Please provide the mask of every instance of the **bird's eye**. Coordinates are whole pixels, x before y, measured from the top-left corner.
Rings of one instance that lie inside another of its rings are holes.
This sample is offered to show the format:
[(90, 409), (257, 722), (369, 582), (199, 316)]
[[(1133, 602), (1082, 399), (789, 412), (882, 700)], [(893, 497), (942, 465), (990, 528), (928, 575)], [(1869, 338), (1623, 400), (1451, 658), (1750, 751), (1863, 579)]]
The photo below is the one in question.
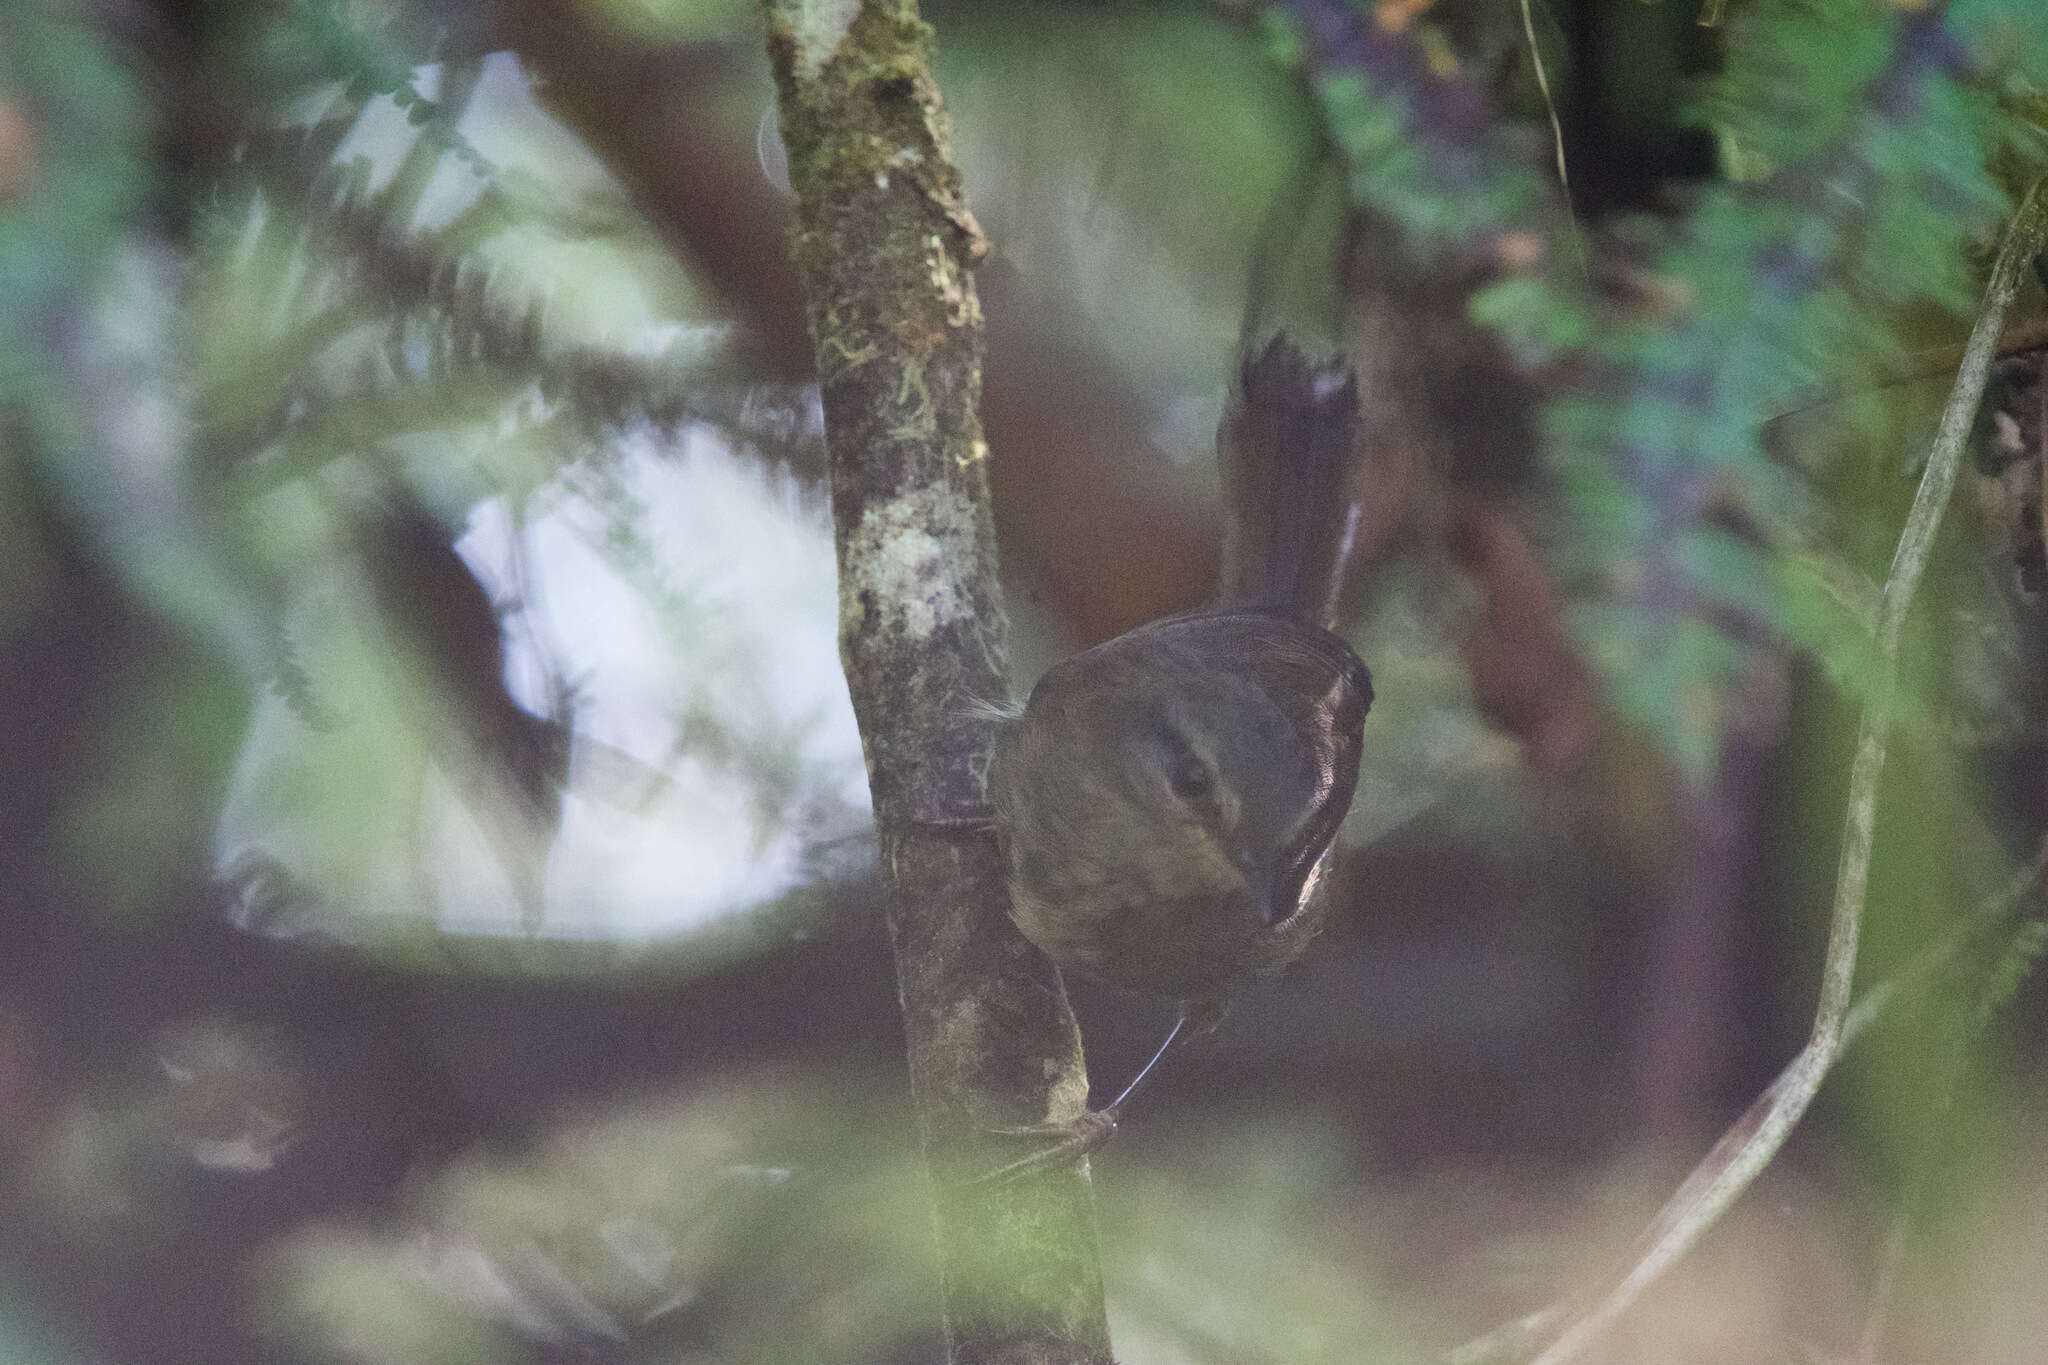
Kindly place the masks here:
[(1149, 782), (1162, 784), (1181, 803), (1205, 807), (1214, 794), (1214, 774), (1209, 764), (1187, 734), (1169, 718), (1159, 716), (1144, 730), (1135, 751), (1140, 756), (1140, 767)]

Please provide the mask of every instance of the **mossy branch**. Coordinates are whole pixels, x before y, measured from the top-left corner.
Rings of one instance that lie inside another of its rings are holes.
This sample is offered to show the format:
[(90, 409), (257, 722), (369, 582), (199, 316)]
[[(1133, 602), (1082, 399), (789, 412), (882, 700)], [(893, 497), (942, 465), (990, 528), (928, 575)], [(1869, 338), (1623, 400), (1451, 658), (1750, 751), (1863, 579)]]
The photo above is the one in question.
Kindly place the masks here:
[(795, 247), (822, 389), (840, 577), (841, 653), (864, 743), (883, 857), (895, 885), (890, 920), (920, 1133), (936, 1179), (950, 1358), (961, 1365), (1096, 1365), (1109, 1360), (1087, 1167), (1081, 1162), (1027, 1182), (977, 1184), (965, 1179), (989, 1162), (989, 1129), (1073, 1121), (1087, 1092), (1077, 1030), (1056, 973), (1011, 926), (1000, 858), (981, 811), (987, 733), (972, 704), (1004, 697), (1003, 636), (979, 406), (984, 328), (970, 270), (987, 251), (951, 163), (941, 98), (929, 70), (930, 32), (909, 0), (767, 0), (768, 38), (798, 215)]

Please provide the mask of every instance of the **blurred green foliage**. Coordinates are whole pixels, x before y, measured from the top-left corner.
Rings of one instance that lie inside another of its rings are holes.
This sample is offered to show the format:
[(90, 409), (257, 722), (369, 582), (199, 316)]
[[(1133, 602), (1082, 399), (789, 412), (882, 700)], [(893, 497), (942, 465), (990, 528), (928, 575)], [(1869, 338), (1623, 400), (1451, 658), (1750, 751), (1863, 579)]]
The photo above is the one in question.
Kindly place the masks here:
[[(934, 1349), (933, 1256), (924, 1181), (907, 1144), (907, 1120), (840, 1075), (751, 1071), (712, 1079), (684, 1093), (561, 1126), (519, 1158), (476, 1157), (451, 1165), (414, 1189), (390, 1231), (315, 1226), (276, 1248), (264, 1279), (272, 1321), (322, 1358), (376, 1365), (422, 1359), (514, 1362), (546, 1358), (548, 1349), (608, 1350), (616, 1360), (690, 1362), (924, 1359)], [(1118, 1238), (1104, 1252), (1120, 1356), (1135, 1360), (1207, 1359), (1313, 1365), (1411, 1358), (1387, 1325), (1386, 1305), (1348, 1260), (1343, 1221), (1315, 1215), (1343, 1169), (1331, 1133), (1307, 1118), (1258, 1125), (1264, 1160), (1238, 1160), (1248, 1130), (1220, 1121), (1177, 1138), (1174, 1177), (1116, 1162)], [(1200, 1172), (1201, 1202), (1186, 1199), (1188, 1170)]]
[(0, 82), (19, 102), (10, 154), (24, 164), (0, 224), (0, 293), (10, 302), (0, 313), (0, 398), (16, 423), (25, 421), (44, 439), (75, 439), (80, 420), (53, 349), (70, 311), (104, 278), (105, 261), (151, 192), (154, 176), (147, 145), (154, 113), (129, 68), (95, 25), (89, 7), (66, 0), (23, 0), (0, 21)]

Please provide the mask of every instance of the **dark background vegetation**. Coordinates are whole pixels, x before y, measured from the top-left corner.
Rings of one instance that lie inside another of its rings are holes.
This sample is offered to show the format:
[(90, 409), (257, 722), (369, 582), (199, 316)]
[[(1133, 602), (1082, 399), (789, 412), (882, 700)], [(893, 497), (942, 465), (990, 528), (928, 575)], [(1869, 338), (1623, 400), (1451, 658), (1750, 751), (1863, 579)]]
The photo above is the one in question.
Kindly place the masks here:
[[(15, 3), (0, 22), (0, 1361), (931, 1361), (938, 1350), (934, 1276), (856, 738), (837, 671), (822, 451), (756, 8), (720, 3)], [(1868, 620), (2009, 198), (2039, 173), (2048, 47), (2025, 5), (1733, 0), (1713, 27), (1688, 0), (1534, 4), (1535, 52), (1511, 4), (1076, 4), (928, 5), (970, 201), (996, 246), (979, 279), (990, 328), (985, 407), (1018, 687), (1059, 654), (1207, 596), (1217, 551), (1212, 429), (1242, 340), (1280, 328), (1353, 357), (1365, 381), (1369, 501), (1347, 619), (1380, 691), (1324, 941), (1160, 1076), (1095, 1167), (1113, 1332), (1126, 1362), (1412, 1359), (1558, 1297), (1619, 1253), (1650, 1207), (1799, 1045), (1810, 1018), (1855, 715), (1873, 672)], [(1884, 1359), (2040, 1361), (2048, 1226), (2038, 908), (2027, 903), (1868, 1036), (1765, 1182), (1621, 1329), (1611, 1360), (1848, 1360), (1881, 1315)], [(1863, 979), (1877, 980), (1968, 912), (2033, 851), (2044, 827), (2042, 298), (2029, 286), (1907, 642), (1900, 726), (1881, 811)], [(1098, 1084), (1119, 1085), (1156, 1044), (1170, 1007), (1071, 982)]]

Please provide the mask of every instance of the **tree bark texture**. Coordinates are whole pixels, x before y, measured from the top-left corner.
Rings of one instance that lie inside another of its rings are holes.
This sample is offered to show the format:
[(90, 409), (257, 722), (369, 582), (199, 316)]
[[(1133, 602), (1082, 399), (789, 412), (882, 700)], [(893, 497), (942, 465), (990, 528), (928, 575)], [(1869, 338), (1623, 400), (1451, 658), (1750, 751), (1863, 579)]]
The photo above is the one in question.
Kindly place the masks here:
[(823, 395), (839, 568), (841, 653), (863, 739), (884, 863), (895, 887), (890, 924), (922, 1142), (935, 1179), (950, 1358), (959, 1365), (1093, 1365), (1110, 1360), (1086, 1162), (1010, 1184), (975, 1184), (970, 1177), (995, 1163), (991, 1129), (1072, 1122), (1087, 1101), (1079, 1035), (1056, 972), (1013, 929), (998, 851), (986, 824), (981, 786), (989, 735), (973, 704), (1006, 696), (1001, 612), (988, 498), (987, 449), (979, 421), (983, 316), (969, 271), (988, 250), (950, 162), (944, 114), (929, 68), (930, 32), (909, 0), (768, 0), (768, 38), (798, 215), (795, 248)]

